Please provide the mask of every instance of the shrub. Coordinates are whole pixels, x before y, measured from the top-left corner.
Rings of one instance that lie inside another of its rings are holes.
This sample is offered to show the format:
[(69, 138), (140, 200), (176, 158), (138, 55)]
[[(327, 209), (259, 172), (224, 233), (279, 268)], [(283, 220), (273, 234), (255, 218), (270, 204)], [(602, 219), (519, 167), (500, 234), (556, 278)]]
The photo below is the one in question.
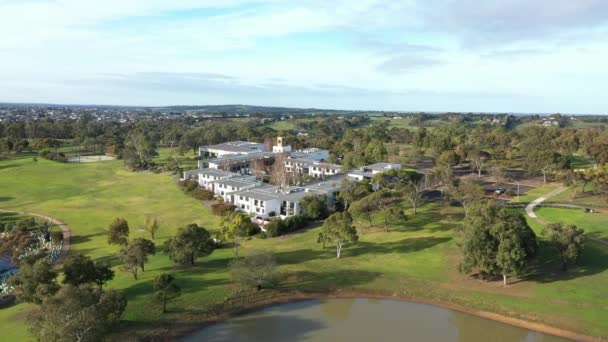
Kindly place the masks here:
[(283, 220), (280, 218), (274, 218), (267, 224), (264, 227), (266, 234), (269, 237), (274, 237), (279, 236), (281, 232), (283, 229)]
[(291, 216), (285, 219), (284, 222), (284, 229), (282, 233), (286, 233), (295, 231), (303, 228), (307, 225), (308, 221), (309, 220), (305, 217), (301, 215), (297, 215), (295, 216)]
[(507, 189), (505, 193), (506, 195), (511, 197), (516, 196), (516, 191), (512, 188), (508, 188), (510, 189)]
[(211, 192), (203, 188), (198, 187), (193, 190), (190, 193), (192, 197), (198, 200), (205, 201), (211, 200), (214, 198), (214, 194)]
[(275, 218), (270, 221), (264, 228), (268, 237), (274, 237), (289, 233), (303, 228), (309, 223), (309, 219), (301, 215), (297, 215), (295, 216), (291, 216), (283, 220), (280, 218)]
[(197, 188), (198, 187), (198, 183), (196, 180), (188, 179), (186, 180), (181, 180), (177, 183), (179, 187), (181, 187), (184, 192), (190, 192)]
[(219, 202), (221, 203), (216, 203), (212, 205), (212, 213), (215, 215), (220, 216), (224, 216), (229, 213), (235, 210), (235, 206), (229, 203)]
[(63, 238), (63, 233), (60, 231), (55, 231), (51, 233), (51, 239), (54, 245), (55, 244), (59, 244), (62, 242)]
[(64, 153), (61, 152), (57, 153), (52, 152), (48, 149), (44, 149), (39, 152), (40, 157), (45, 158), (45, 159), (60, 162), (64, 162), (64, 163), (68, 161), (67, 158)]

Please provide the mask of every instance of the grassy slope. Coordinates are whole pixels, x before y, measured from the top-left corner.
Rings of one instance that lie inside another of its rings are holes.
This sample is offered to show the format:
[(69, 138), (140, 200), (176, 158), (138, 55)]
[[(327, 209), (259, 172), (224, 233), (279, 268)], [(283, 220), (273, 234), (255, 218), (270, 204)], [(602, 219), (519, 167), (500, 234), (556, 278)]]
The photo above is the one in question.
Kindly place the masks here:
[[(608, 287), (607, 264), (595, 258), (608, 250), (600, 246), (588, 248), (580, 276), (570, 278), (558, 275), (516, 283), (504, 289), (495, 283), (488, 284), (461, 275), (455, 270), (458, 262), (457, 250), (453, 237), (453, 228), (461, 223), (461, 210), (454, 208), (441, 208), (435, 205), (425, 205), (419, 214), (392, 228), (390, 233), (382, 232), (381, 218), (376, 218), (374, 228), (370, 229), (360, 222), (361, 233), (359, 244), (343, 249), (343, 259), (335, 260), (333, 248), (322, 249), (316, 242), (318, 228), (290, 236), (264, 240), (254, 239), (245, 243), (244, 252), (254, 249), (269, 249), (276, 253), (282, 271), (289, 276), (281, 286), (308, 292), (314, 292), (340, 289), (403, 295), (458, 304), (477, 309), (493, 311), (592, 334), (608, 336), (607, 305), (596, 292)], [(205, 207), (180, 192), (175, 186), (172, 177), (166, 175), (140, 174), (123, 171), (121, 161), (70, 165), (41, 160), (36, 164), (29, 158), (0, 161), (0, 207), (35, 211), (56, 216), (71, 225), (75, 233), (74, 248), (98, 258), (115, 258), (116, 248), (106, 246), (104, 230), (116, 216), (123, 216), (131, 222), (133, 236), (144, 235), (136, 229), (146, 213), (154, 213), (161, 217), (165, 224), (156, 243), (160, 243), (182, 224), (197, 222), (211, 228), (217, 227), (219, 221), (210, 215)], [(199, 261), (196, 267), (184, 269), (175, 266), (162, 254), (153, 257), (141, 279), (136, 282), (116, 266), (117, 277), (109, 286), (122, 289), (128, 294), (129, 304), (125, 317), (127, 328), (152, 330), (159, 326), (158, 321), (185, 321), (212, 303), (220, 301), (230, 293), (227, 265), (233, 254), (230, 249), (222, 249)], [(174, 272), (184, 293), (172, 306), (172, 313), (161, 316), (156, 305), (150, 302), (151, 280), (161, 272)], [(11, 308), (0, 310), (0, 326), (9, 340), (24, 340), (28, 333), (23, 319), (26, 306), (19, 305)], [(555, 265), (546, 266), (553, 271)]]
[[(105, 230), (114, 217), (125, 217), (130, 223), (132, 237), (147, 236), (137, 228), (147, 214), (156, 214), (162, 219), (163, 225), (156, 240), (158, 244), (174, 233), (179, 226), (196, 221), (205, 227), (214, 228), (218, 227), (218, 219), (210, 214), (205, 207), (183, 194), (175, 187), (173, 178), (162, 174), (139, 174), (123, 170), (121, 161), (81, 164), (60, 164), (40, 159), (36, 164), (29, 157), (0, 161), (0, 207), (4, 209), (18, 209), (47, 214), (62, 219), (74, 229), (73, 249), (88, 254), (95, 258), (111, 258), (115, 263), (118, 248), (106, 245)], [(150, 291), (151, 279), (161, 271), (172, 271), (173, 266), (167, 258), (160, 254), (152, 258), (147, 271), (137, 285), (123, 272), (117, 269), (117, 277), (109, 286), (126, 289), (130, 303), (126, 319), (150, 319), (157, 315), (150, 313), (148, 299), (139, 295)], [(213, 281), (215, 275), (198, 272), (194, 275), (189, 272), (182, 272), (177, 276), (187, 281), (200, 281), (204, 278)], [(2, 310), (3, 324), (10, 324), (12, 315), (21, 311), (21, 305), (7, 310)], [(12, 329), (3, 329), (19, 336), (23, 336), (24, 325), (11, 326)], [(221, 284), (216, 284), (213, 292), (223, 291)], [(214, 293), (205, 293), (204, 301)], [(190, 297), (186, 293), (181, 299), (186, 300)], [(213, 256), (218, 258), (221, 253)]]

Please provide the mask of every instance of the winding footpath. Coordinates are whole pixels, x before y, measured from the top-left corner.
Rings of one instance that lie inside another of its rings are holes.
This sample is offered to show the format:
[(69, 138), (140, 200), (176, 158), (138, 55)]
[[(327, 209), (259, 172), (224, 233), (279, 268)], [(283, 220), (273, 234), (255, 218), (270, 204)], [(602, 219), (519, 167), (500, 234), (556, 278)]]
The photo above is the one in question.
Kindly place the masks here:
[(15, 213), (23, 215), (35, 216), (46, 220), (60, 227), (63, 237), (62, 248), (62, 252), (60, 257), (56, 261), (56, 263), (61, 263), (67, 256), (71, 247), (71, 228), (65, 223), (55, 218), (46, 215), (35, 213), (23, 211), (13, 210), (8, 210), (0, 209), (0, 212), (7, 213)]
[[(559, 194), (568, 189), (564, 186), (560, 186), (560, 187), (544, 195), (529, 203), (525, 208), (526, 213), (529, 217), (534, 219), (538, 222), (543, 225), (547, 225), (548, 222), (537, 216), (534, 210), (535, 208), (546, 200)], [(608, 245), (608, 240), (587, 236), (587, 238), (593, 241), (603, 244)]]

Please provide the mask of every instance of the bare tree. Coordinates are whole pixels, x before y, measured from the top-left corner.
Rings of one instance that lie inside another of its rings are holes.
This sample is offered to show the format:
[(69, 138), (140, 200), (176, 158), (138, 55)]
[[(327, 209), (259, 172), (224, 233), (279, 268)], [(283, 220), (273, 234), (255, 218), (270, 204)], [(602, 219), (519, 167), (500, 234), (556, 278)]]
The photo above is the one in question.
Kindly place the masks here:
[(230, 171), (231, 167), (229, 160), (225, 159), (224, 160), (220, 160), (217, 164), (218, 165), (218, 169), (224, 171)]
[(506, 174), (504, 169), (500, 167), (496, 166), (493, 166), (489, 171), (490, 174), (492, 178), (496, 184), (504, 181), (506, 177)]
[(279, 186), (280, 188), (284, 188), (288, 186), (290, 182), (290, 175), (285, 166), (285, 163), (287, 159), (287, 153), (280, 153), (276, 155), (275, 160), (272, 166), (270, 178), (270, 182), (275, 185)]
[(418, 181), (412, 181), (400, 187), (400, 191), (405, 199), (409, 202), (413, 209), (414, 216), (417, 212), (417, 208), (421, 205), (423, 200), (422, 193), (422, 182)]
[(256, 159), (251, 162), (249, 166), (250, 174), (256, 177), (256, 179), (262, 181), (264, 177), (265, 173), (266, 174), (264, 161), (261, 159)]
[(471, 163), (472, 167), (476, 170), (478, 174), (478, 178), (481, 178), (481, 174), (486, 163), (489, 158), (489, 154), (483, 151), (479, 150), (474, 150), (470, 152), (469, 151), (468, 158)]

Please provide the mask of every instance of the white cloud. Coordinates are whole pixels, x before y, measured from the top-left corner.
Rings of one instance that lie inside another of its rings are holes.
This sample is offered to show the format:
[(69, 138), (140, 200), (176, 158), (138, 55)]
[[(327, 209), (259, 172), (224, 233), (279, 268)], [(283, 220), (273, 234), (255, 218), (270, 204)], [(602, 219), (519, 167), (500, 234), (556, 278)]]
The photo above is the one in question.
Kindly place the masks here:
[[(437, 100), (440, 93), (450, 99), (445, 104), (455, 103), (456, 94), (465, 93), (469, 105), (476, 96), (480, 104), (499, 107), (507, 103), (499, 96), (483, 97), (487, 92), (513, 99), (560, 97), (560, 106), (582, 106), (579, 93), (585, 92), (585, 106), (600, 93), (598, 80), (608, 72), (603, 66), (608, 53), (605, 43), (607, 35), (608, 3), (600, 0), (496, 0), (480, 2), (471, 0), (450, 1), (428, 0), (385, 1), (375, 0), (300, 0), (220, 0), (109, 0), (104, 2), (79, 0), (0, 0), (0, 101), (20, 100), (58, 102), (63, 99), (75, 102), (86, 99), (97, 102), (127, 101), (131, 95), (134, 102), (218, 101), (224, 99), (229, 102), (272, 101), (322, 107), (324, 103), (346, 103), (349, 95), (353, 104), (369, 102), (366, 108), (393, 108), (401, 104), (404, 110), (422, 101)], [(203, 85), (216, 87), (214, 97), (193, 97), (193, 90), (206, 90)], [(281, 79), (289, 91), (281, 92), (274, 79)], [(341, 99), (334, 101), (323, 95), (323, 89)], [(542, 102), (529, 102), (530, 106), (553, 107)], [(225, 75), (230, 78), (218, 78), (210, 84), (210, 75)], [(258, 91), (259, 100), (249, 95)], [(119, 94), (109, 86), (122, 88)], [(81, 89), (95, 89), (94, 95)], [(359, 89), (356, 94), (345, 89)], [(108, 87), (99, 86), (102, 79)], [(320, 84), (332, 85), (324, 89)]]

